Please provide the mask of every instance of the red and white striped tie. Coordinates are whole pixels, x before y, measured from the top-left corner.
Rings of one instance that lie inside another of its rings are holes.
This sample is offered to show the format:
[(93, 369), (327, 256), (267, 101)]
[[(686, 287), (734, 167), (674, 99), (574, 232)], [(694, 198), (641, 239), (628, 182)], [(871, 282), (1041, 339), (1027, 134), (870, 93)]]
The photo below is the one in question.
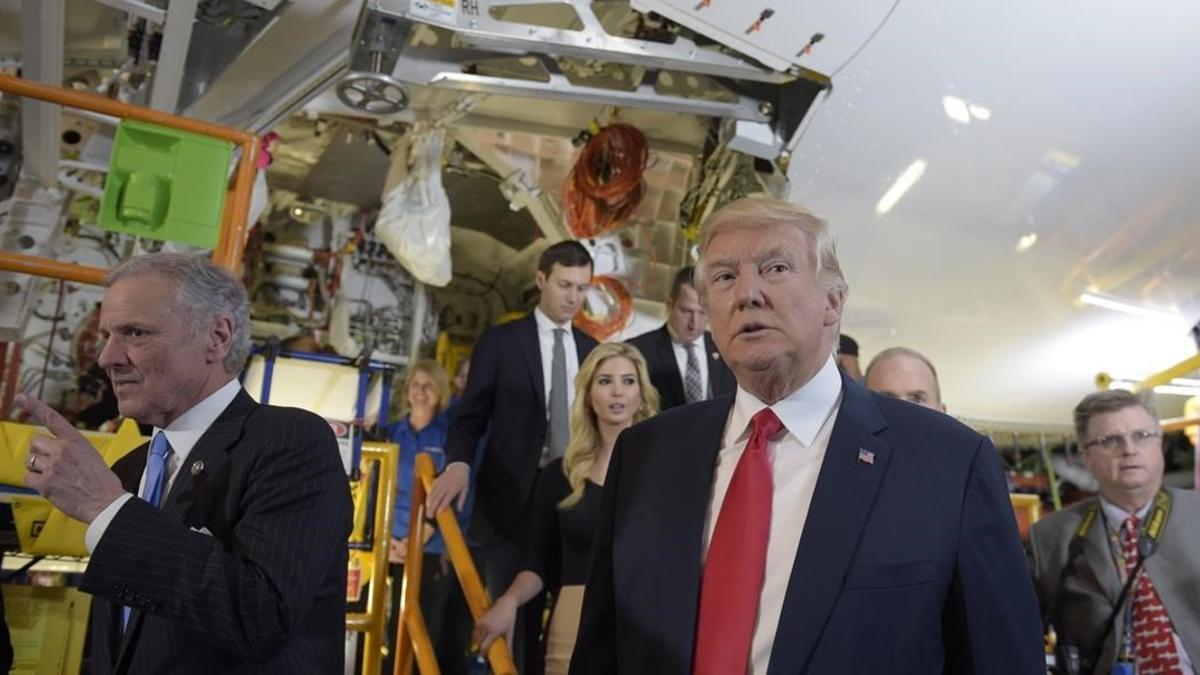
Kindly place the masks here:
[[(1177, 675), (1182, 673), (1173, 635), (1172, 625), (1160, 598), (1143, 567), (1133, 588), (1132, 613), (1133, 643), (1139, 675)], [(1140, 520), (1133, 514), (1122, 525), (1122, 554), (1127, 575), (1132, 574), (1139, 556), (1137, 544)]]

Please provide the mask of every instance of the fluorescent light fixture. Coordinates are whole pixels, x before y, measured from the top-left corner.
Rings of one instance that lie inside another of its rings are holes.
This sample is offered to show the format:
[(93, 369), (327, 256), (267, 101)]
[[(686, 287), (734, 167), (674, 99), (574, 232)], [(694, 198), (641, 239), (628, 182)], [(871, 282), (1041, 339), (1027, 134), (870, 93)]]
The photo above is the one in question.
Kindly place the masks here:
[(926, 170), (927, 164), (925, 159), (919, 158), (907, 167), (883, 195), (875, 206), (875, 211), (877, 215), (881, 216), (889, 212), (899, 201), (921, 178)]
[(991, 116), (991, 110), (985, 107), (977, 104), (969, 104), (968, 109), (971, 116), (981, 121), (987, 121)]
[(1080, 295), (1079, 301), (1086, 304), (1142, 318), (1180, 323), (1184, 322), (1183, 318), (1178, 314), (1155, 309), (1119, 300), (1092, 292), (1085, 292)]
[(1200, 387), (1193, 387), (1170, 384), (1155, 386), (1152, 391), (1159, 394), (1167, 394), (1191, 397), (1192, 396), (1200, 396)]
[(1038, 240), (1038, 236), (1035, 232), (1031, 232), (1021, 237), (1015, 247), (1017, 253), (1023, 252), (1035, 245)]
[(943, 107), (948, 117), (953, 120), (962, 124), (969, 124), (971, 120), (971, 115), (967, 103), (961, 99), (954, 96), (947, 95), (942, 98)]
[[(1200, 396), (1200, 380), (1188, 380), (1181, 378), (1176, 378), (1169, 383), (1156, 386), (1152, 389), (1155, 393), (1184, 396)], [(1139, 380), (1125, 379), (1115, 379), (1110, 385), (1110, 389), (1120, 389), (1132, 391)]]

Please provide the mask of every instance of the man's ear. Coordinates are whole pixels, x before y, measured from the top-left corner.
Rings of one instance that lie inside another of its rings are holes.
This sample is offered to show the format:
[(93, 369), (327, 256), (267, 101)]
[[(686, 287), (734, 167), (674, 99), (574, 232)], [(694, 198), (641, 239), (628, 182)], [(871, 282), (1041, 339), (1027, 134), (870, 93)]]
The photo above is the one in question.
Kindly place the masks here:
[(535, 277), (535, 284), (539, 291), (543, 291), (548, 279), (544, 272), (537, 270)]
[(832, 326), (840, 323), (845, 299), (845, 293), (838, 289), (829, 289), (827, 292), (827, 303), (824, 315), (824, 326)]
[(232, 349), (233, 345), (234, 328), (232, 318), (225, 315), (218, 315), (213, 320), (206, 337), (207, 342), (206, 350), (209, 363), (222, 362)]

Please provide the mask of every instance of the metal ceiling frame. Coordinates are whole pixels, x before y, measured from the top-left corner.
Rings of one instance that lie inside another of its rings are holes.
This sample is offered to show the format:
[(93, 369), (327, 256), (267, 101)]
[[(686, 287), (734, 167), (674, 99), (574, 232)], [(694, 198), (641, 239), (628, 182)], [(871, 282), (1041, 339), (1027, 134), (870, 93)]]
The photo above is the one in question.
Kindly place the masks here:
[[(800, 79), (826, 86), (829, 80), (808, 71), (780, 73), (733, 54), (703, 47), (683, 34), (670, 43), (609, 35), (586, 0), (465, 0), (448, 5), (417, 0), (368, 0), (356, 27), (351, 59), (352, 76), (381, 75), (412, 84), (494, 94), (558, 99), (593, 104), (639, 107), (686, 114), (764, 122), (776, 119), (777, 92)], [(598, 61), (646, 68), (645, 78), (633, 91), (599, 87), (573, 82), (557, 68), (557, 57)], [(492, 11), (505, 7), (556, 4), (571, 7), (583, 28), (579, 30), (547, 27), (496, 19)], [(537, 80), (490, 76), (472, 72), (472, 64), (489, 59), (515, 56), (536, 57), (545, 68), (545, 76)], [(414, 38), (416, 25), (431, 27), (453, 37), (455, 45), (426, 46)], [(696, 77), (714, 78), (729, 94), (726, 100), (713, 100)], [(669, 74), (687, 84), (682, 86), (659, 79)], [(693, 87), (698, 96), (676, 94)]]
[[(65, 0), (21, 0), (21, 39), (22, 57), (21, 68), (25, 79), (60, 87), (63, 80), (65, 26)], [(56, 188), (61, 132), (61, 106), (25, 97), (21, 101), (22, 173), (35, 179), (45, 188)]]

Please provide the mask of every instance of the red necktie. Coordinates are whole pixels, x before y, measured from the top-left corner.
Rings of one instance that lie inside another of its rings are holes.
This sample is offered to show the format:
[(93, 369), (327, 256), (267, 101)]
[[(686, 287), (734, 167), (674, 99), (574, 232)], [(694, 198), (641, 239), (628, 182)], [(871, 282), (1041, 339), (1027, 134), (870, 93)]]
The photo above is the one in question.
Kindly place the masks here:
[[(1160, 598), (1143, 567), (1134, 586), (1132, 616), (1133, 644), (1136, 656), (1137, 673), (1145, 675), (1172, 675), (1182, 673), (1172, 631), (1172, 625)], [(1137, 545), (1139, 520), (1134, 514), (1126, 520), (1122, 528), (1122, 553), (1127, 575), (1132, 573), (1138, 559), (1138, 549)]]
[(774, 412), (767, 407), (751, 418), (752, 433), (735, 469), (723, 501), (709, 547), (703, 571), (693, 674), (698, 675), (732, 675), (746, 673), (764, 576), (772, 508), (773, 478), (767, 450), (768, 439), (782, 430), (782, 424)]

